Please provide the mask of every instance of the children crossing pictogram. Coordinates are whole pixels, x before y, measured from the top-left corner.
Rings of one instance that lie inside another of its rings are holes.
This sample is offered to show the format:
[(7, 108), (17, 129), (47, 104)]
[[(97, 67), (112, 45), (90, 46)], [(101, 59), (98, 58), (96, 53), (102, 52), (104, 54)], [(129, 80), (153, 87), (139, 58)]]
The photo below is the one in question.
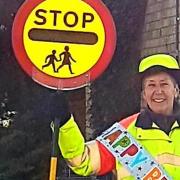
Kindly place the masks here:
[(43, 70), (46, 66), (47, 67), (51, 65), (52, 65), (53, 69), (54, 72), (56, 72), (55, 61), (58, 62), (58, 59), (56, 57), (56, 50), (52, 50), (52, 54), (48, 55), (45, 60), (46, 65), (45, 63), (42, 67)]
[[(69, 51), (69, 46), (65, 46), (64, 50), (66, 50), (59, 55), (60, 57), (60, 61), (62, 60), (62, 61), (62, 63), (57, 69), (57, 73), (63, 66), (67, 65), (66, 66), (68, 65), (70, 73), (73, 74), (74, 74), (72, 71), (71, 65), (71, 61), (75, 62), (76, 64), (76, 60), (73, 59), (70, 52)], [(62, 57), (63, 55), (63, 61), (62, 58)]]
[[(48, 66), (52, 67), (54, 73), (58, 73), (60, 69), (64, 66), (68, 66), (69, 70), (69, 71), (71, 74), (75, 74), (72, 70), (72, 69), (71, 65), (72, 66), (71, 62), (72, 60), (75, 64), (76, 62), (77, 61), (73, 59), (71, 53), (69, 51), (69, 46), (65, 46), (63, 52), (59, 54), (59, 58), (61, 59), (57, 59), (56, 54), (56, 50), (52, 50), (52, 54), (48, 55), (47, 56), (45, 59), (45, 63), (46, 64), (42, 65), (42, 71), (45, 68), (50, 67)], [(62, 61), (61, 66), (60, 64), (58, 68), (57, 67), (58, 63), (55, 62), (59, 62)]]

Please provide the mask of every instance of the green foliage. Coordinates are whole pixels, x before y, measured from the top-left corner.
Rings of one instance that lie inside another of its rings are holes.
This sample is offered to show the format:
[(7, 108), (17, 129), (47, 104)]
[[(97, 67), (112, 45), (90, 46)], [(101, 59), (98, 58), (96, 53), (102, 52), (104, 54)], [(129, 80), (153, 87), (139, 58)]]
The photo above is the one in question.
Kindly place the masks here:
[(36, 117), (33, 117), (33, 110), (28, 110), (23, 114), (19, 114), (9, 129), (0, 129), (1, 133), (0, 140), (0, 180), (33, 180), (48, 179), (49, 169), (50, 154), (51, 142), (51, 134), (49, 126), (49, 121), (44, 121)]

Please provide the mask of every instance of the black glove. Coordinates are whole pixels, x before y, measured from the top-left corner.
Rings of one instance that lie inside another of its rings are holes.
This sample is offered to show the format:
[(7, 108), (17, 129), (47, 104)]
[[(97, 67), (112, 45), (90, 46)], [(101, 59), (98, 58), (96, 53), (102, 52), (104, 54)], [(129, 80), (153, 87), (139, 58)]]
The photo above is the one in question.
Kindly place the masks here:
[(50, 99), (48, 104), (49, 104), (48, 112), (50, 116), (51, 120), (55, 121), (54, 122), (54, 125), (60, 127), (62, 126), (70, 119), (71, 115), (69, 108), (68, 102), (64, 94), (59, 92), (53, 92), (55, 93), (51, 94)]

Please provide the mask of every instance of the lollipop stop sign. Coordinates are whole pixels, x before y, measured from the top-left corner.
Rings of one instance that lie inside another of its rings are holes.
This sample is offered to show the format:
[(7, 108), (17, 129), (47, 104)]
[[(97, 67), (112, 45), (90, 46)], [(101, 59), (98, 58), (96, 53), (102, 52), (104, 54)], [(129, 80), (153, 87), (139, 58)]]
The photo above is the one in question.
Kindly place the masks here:
[(114, 23), (111, 14), (101, 0), (29, 0), (24, 2), (18, 11), (13, 24), (12, 35), (12, 44), (18, 62), (25, 72), (35, 81), (42, 85), (52, 89), (58, 89), (67, 90), (76, 89), (84, 86), (95, 79), (102, 74), (107, 67), (111, 60), (116, 46), (116, 32)]

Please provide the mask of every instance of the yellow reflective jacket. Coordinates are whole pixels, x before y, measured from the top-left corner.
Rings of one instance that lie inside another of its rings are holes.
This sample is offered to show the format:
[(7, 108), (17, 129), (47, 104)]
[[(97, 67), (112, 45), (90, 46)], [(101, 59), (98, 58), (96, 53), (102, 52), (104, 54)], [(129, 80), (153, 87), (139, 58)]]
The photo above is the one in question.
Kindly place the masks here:
[[(111, 171), (113, 171), (115, 175), (117, 180), (135, 180), (123, 166), (118, 162), (115, 159), (107, 149), (97, 141), (92, 141), (85, 144), (84, 139), (81, 134), (78, 127), (72, 117), (71, 118), (61, 129), (60, 127), (59, 144), (60, 148), (65, 159), (67, 159), (69, 165), (75, 173), (80, 174), (78, 175), (86, 176), (94, 174), (101, 175)], [(180, 131), (179, 122), (176, 120), (170, 131), (169, 136), (158, 128), (159, 127), (155, 124), (153, 122), (151, 128), (144, 129), (141, 127), (137, 127), (136, 121), (138, 113), (119, 122), (124, 125), (128, 132), (136, 138), (138, 142), (142, 144), (148, 151), (165, 169), (172, 178), (174, 180), (180, 180), (180, 142), (179, 144), (180, 136)], [(158, 179), (155, 176), (154, 179)]]

